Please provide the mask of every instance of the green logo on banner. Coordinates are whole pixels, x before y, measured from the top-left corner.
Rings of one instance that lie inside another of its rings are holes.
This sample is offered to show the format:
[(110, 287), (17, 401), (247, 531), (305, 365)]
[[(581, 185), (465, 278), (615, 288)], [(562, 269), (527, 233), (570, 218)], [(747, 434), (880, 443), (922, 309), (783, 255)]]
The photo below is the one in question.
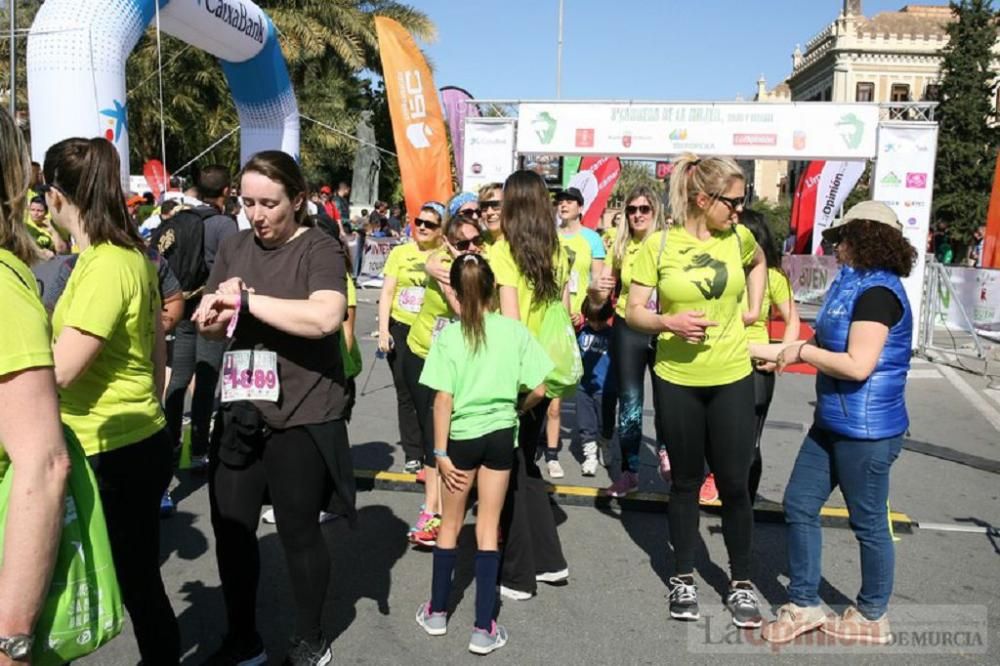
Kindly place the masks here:
[(889, 172), (886, 176), (881, 179), (881, 184), (888, 186), (899, 186), (902, 182), (900, 178), (893, 172)]
[(557, 121), (547, 111), (539, 113), (531, 124), (534, 130), (538, 139), (543, 145), (547, 145), (552, 142), (556, 131)]
[(837, 125), (841, 130), (841, 136), (844, 141), (848, 149), (856, 149), (860, 146), (864, 136), (865, 127), (865, 123), (853, 113), (843, 115)]

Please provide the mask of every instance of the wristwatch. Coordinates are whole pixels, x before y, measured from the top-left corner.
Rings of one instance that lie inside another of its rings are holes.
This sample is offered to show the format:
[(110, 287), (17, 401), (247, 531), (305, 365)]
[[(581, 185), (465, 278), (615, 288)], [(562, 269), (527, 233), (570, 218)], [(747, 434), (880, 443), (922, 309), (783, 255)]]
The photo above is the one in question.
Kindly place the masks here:
[(30, 656), (33, 643), (33, 635), (18, 634), (7, 637), (0, 637), (0, 652), (14, 660), (22, 660)]

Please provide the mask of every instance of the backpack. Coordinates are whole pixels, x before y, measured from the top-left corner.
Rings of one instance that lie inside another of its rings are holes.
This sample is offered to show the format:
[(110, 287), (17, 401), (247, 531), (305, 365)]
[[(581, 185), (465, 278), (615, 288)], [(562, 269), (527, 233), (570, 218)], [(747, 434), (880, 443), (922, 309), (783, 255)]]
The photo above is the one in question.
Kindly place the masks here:
[(220, 215), (215, 209), (207, 207), (181, 210), (168, 220), (164, 221), (152, 232), (151, 244), (168, 263), (181, 285), (186, 300), (199, 295), (208, 279), (210, 271), (205, 260), (204, 236), (205, 232), (204, 222), (209, 218)]

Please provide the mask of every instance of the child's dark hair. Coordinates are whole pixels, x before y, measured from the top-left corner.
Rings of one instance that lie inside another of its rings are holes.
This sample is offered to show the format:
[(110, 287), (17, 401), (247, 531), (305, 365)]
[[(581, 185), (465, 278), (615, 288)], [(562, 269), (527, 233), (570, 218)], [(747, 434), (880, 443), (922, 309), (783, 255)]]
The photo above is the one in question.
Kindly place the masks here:
[(586, 321), (591, 322), (600, 321), (605, 322), (612, 317), (613, 309), (611, 299), (607, 299), (599, 306), (594, 304), (589, 297), (584, 299), (581, 309), (581, 313)]
[(487, 310), (492, 309), (495, 291), (495, 281), (493, 272), (484, 258), (474, 254), (464, 254), (455, 259), (450, 270), (450, 283), (454, 289), (461, 306), (460, 319), (462, 331), (468, 345), (474, 353), (478, 352), (485, 340), (485, 326), (484, 315)]

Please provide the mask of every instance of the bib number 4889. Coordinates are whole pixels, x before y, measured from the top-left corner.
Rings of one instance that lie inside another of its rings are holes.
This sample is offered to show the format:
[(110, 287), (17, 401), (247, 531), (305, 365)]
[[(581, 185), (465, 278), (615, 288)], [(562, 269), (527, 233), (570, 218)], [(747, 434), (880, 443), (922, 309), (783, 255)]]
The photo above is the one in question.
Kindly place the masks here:
[(242, 400), (277, 401), (280, 394), (280, 382), (277, 371), (276, 352), (257, 350), (240, 350), (227, 352), (224, 357), (221, 386), (221, 401), (225, 403)]

